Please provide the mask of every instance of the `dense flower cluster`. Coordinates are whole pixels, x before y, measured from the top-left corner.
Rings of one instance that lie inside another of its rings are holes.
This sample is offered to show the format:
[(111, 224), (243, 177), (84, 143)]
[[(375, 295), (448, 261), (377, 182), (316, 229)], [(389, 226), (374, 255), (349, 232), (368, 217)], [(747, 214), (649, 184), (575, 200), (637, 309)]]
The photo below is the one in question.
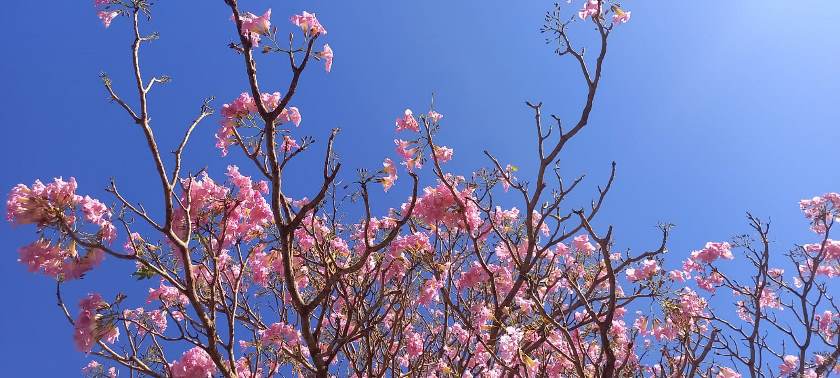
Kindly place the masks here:
[(281, 322), (279, 323), (274, 323), (265, 330), (261, 332), (261, 341), (266, 345), (272, 345), (278, 348), (286, 347), (287, 348), (292, 348), (300, 344), (300, 334), (294, 326)]
[(435, 225), (440, 224), (449, 228), (464, 228), (471, 231), (477, 231), (483, 222), (473, 196), (473, 188), (469, 187), (458, 189), (458, 183), (462, 179), (451, 176), (448, 183), (440, 181), (436, 187), (426, 187), (423, 191), (423, 196), (418, 199), (414, 212), (418, 219), (429, 225)]
[(210, 355), (206, 351), (199, 347), (195, 347), (185, 352), (180, 359), (170, 364), (170, 368), (173, 378), (211, 378), (218, 370)]
[[(101, 202), (88, 196), (76, 195), (77, 184), (74, 178), (65, 181), (59, 177), (46, 185), (37, 179), (31, 187), (21, 184), (16, 185), (9, 194), (7, 202), (7, 220), (19, 225), (32, 224), (43, 230), (49, 229), (62, 234), (86, 224), (93, 226), (97, 231), (95, 236), (99, 241), (110, 242), (116, 238), (116, 229), (111, 221), (111, 211)], [(74, 239), (53, 241), (43, 238), (19, 249), (19, 261), (27, 266), (30, 272), (40, 271), (52, 277), (61, 277), (66, 280), (77, 279), (93, 268), (100, 264), (104, 257), (103, 251), (98, 248), (89, 248), (86, 254), (80, 256), (78, 242)]]
[(114, 343), (119, 335), (119, 329), (115, 326), (113, 317), (107, 316), (107, 311), (110, 307), (108, 303), (103, 300), (99, 294), (91, 293), (79, 302), (79, 314), (75, 320), (74, 341), (77, 349), (88, 354), (92, 349), (94, 344), (101, 340), (110, 343)]

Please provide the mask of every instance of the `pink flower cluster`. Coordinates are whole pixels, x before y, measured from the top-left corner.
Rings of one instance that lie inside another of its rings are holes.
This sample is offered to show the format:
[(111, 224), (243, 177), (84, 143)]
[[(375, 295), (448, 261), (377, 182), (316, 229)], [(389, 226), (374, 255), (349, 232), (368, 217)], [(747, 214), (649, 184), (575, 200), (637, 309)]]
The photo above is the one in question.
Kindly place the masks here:
[[(832, 239), (827, 239), (821, 243), (812, 243), (803, 245), (802, 248), (811, 258), (805, 259), (805, 262), (799, 265), (799, 270), (803, 277), (810, 277), (812, 274), (816, 276), (825, 276), (829, 278), (840, 277), (840, 242)], [(814, 266), (815, 261), (819, 264)]]
[(422, 335), (412, 330), (407, 330), (406, 335), (406, 352), (409, 358), (417, 358), (423, 353), (424, 349), (424, 341)]
[(445, 146), (434, 146), (434, 156), (438, 163), (444, 163), (449, 161), (452, 159), (454, 151), (453, 149)]
[(333, 51), (329, 45), (330, 44), (324, 44), (322, 51), (315, 54), (320, 58), (324, 60), (326, 72), (330, 73), (333, 63), (334, 55)]
[(731, 252), (731, 245), (727, 242), (708, 242), (702, 250), (691, 252), (691, 258), (696, 261), (702, 262), (708, 264), (713, 262), (719, 258), (723, 258), (731, 261), (734, 258)]
[(432, 301), (437, 302), (439, 299), (439, 291), (443, 286), (444, 282), (438, 280), (434, 276), (429, 279), (425, 281), (420, 290), (420, 295), (418, 301), (420, 304), (428, 306)]
[(109, 343), (114, 343), (119, 335), (119, 331), (115, 326), (113, 321), (108, 321), (99, 311), (109, 308), (109, 304), (103, 300), (99, 294), (91, 293), (79, 302), (80, 311), (74, 323), (74, 341), (78, 350), (89, 354), (95, 344), (101, 339)]
[(473, 288), (477, 285), (488, 281), (489, 277), (486, 272), (477, 261), (473, 261), (469, 268), (465, 271), (464, 271), (456, 282), (456, 286), (460, 289), (464, 290)]
[(314, 13), (309, 13), (304, 11), (299, 15), (293, 15), (290, 19), (291, 23), (301, 28), (305, 35), (309, 37), (316, 37), (327, 33), (326, 29), (321, 24)]
[(381, 179), (382, 184), (385, 192), (387, 192), (393, 185), (398, 178), (395, 166), (393, 162), (390, 158), (386, 158), (383, 164), (383, 172), (386, 176)]
[(743, 376), (740, 374), (736, 371), (730, 368), (726, 367), (720, 367), (719, 371), (716, 377), (717, 378), (740, 378)]
[(217, 368), (211, 357), (206, 351), (199, 347), (194, 347), (183, 354), (180, 359), (169, 365), (173, 378), (212, 378), (217, 371)]
[(270, 207), (263, 196), (269, 194), (268, 183), (264, 181), (253, 182), (250, 177), (241, 174), (237, 166), (229, 165), (227, 169), (227, 176), (237, 189), (235, 197), (236, 205), (227, 213), (228, 221), (227, 227), (230, 239), (226, 239), (226, 244), (234, 238), (242, 238), (248, 240), (262, 233), (265, 226), (273, 222), (273, 215)]
[[(70, 229), (76, 229), (79, 219), (98, 228), (97, 234), (101, 241), (113, 241), (116, 237), (116, 229), (110, 220), (112, 212), (101, 202), (88, 196), (81, 196), (76, 194), (77, 185), (75, 179), (71, 178), (67, 181), (57, 178), (52, 182), (45, 185), (37, 179), (31, 187), (21, 184), (16, 185), (9, 194), (7, 202), (7, 220), (15, 224), (34, 224), (40, 229), (51, 228), (63, 236)], [(76, 241), (55, 244), (43, 238), (19, 249), (19, 261), (27, 266), (30, 272), (40, 271), (52, 277), (61, 277), (66, 280), (77, 279), (93, 268), (99, 265), (104, 258), (104, 252), (97, 248), (91, 248), (83, 257), (78, 254)]]
[[(60, 178), (55, 178), (53, 182), (45, 185), (37, 179), (31, 188), (23, 184), (16, 185), (10, 192), (6, 203), (7, 209), (7, 220), (16, 224), (35, 224), (40, 227), (55, 223), (60, 215), (67, 215), (66, 210), (74, 208), (83, 198), (75, 194), (77, 187), (76, 180), (72, 176), (67, 182)], [(72, 222), (72, 217), (67, 220)]]
[(241, 174), (237, 166), (229, 165), (227, 171), (227, 176), (237, 190), (233, 195), (230, 189), (214, 182), (205, 172), (200, 180), (191, 178), (183, 181), (183, 186), (189, 191), (182, 198), (189, 198), (189, 215), (180, 207), (174, 213), (173, 220), (178, 230), (183, 233), (187, 230), (186, 223), (188, 215), (194, 230), (218, 217), (224, 220), (224, 233), (220, 235), (221, 239), (222, 245), (226, 246), (238, 239), (249, 240), (261, 233), (268, 224), (272, 222), (273, 218), (270, 208), (263, 195), (268, 193), (268, 185), (266, 181), (253, 182), (250, 177)]
[(56, 245), (52, 245), (49, 241), (41, 239), (29, 245), (20, 248), (18, 261), (27, 266), (29, 272), (34, 272), (41, 271), (48, 276), (57, 278), (60, 277), (64, 280), (80, 279), (86, 273), (100, 264), (104, 258), (104, 253), (99, 249), (92, 249), (85, 256), (81, 257), (77, 255), (74, 249), (66, 249)]
[(294, 347), (300, 344), (301, 337), (296, 328), (292, 325), (281, 322), (272, 324), (268, 329), (261, 332), (261, 341), (266, 345), (272, 345), (278, 348), (288, 347), (289, 348)]
[[(226, 156), (228, 152), (228, 147), (237, 143), (235, 136), (235, 129), (240, 126), (243, 122), (254, 114), (258, 113), (257, 105), (253, 97), (244, 92), (232, 102), (223, 105), (221, 111), (222, 120), (220, 122), (220, 128), (215, 135), (217, 141), (215, 146), (222, 150), (222, 156)], [(277, 119), (281, 124), (291, 122), (299, 126), (302, 118), (297, 107), (289, 107), (282, 110)], [(261, 94), (260, 99), (268, 112), (272, 111), (278, 107), (283, 96), (278, 92)]]
[(800, 201), (800, 208), (803, 212), (806, 218), (812, 222), (811, 228), (814, 232), (821, 233), (826, 233), (826, 225), (832, 222), (832, 219), (840, 220), (840, 193), (833, 192), (814, 197), (811, 199), (804, 199)]
[(112, 5), (116, 5), (117, 2), (110, 0), (94, 0), (94, 6), (97, 11), (97, 15), (103, 24), (105, 28), (109, 27), (113, 19), (119, 15), (120, 11), (112, 9)]
[(96, 361), (90, 361), (86, 366), (82, 368), (82, 372), (85, 376), (101, 378), (102, 377), (113, 378), (117, 378), (117, 371), (116, 367), (111, 367), (106, 370), (103, 365)]
[(779, 373), (783, 376), (788, 375), (795, 371), (798, 367), (799, 362), (799, 358), (793, 355), (785, 355), (783, 358), (783, 363), (779, 367)]
[(271, 9), (268, 9), (261, 17), (249, 12), (246, 12), (239, 17), (241, 24), (241, 30), (242, 36), (248, 38), (253, 46), (258, 46), (260, 41), (260, 36), (269, 34), (271, 25), (270, 21), (271, 13)]
[(599, 15), (600, 7), (599, 0), (586, 0), (582, 9), (578, 13), (578, 17), (583, 20), (589, 17), (595, 18)]
[(418, 169), (422, 168), (422, 151), (417, 147), (409, 147), (416, 142), (413, 142), (399, 139), (395, 139), (396, 149), (397, 154), (401, 156), (403, 160), (403, 163), (409, 172), (413, 172), (415, 168)]
[(418, 219), (429, 225), (435, 225), (439, 223), (451, 229), (460, 228), (465, 228), (473, 231), (478, 230), (483, 222), (481, 218), (479, 210), (474, 201), (472, 188), (458, 189), (457, 180), (451, 178), (450, 183), (454, 190), (454, 194), (445, 183), (439, 182), (438, 187), (425, 187), (423, 196), (416, 201), (414, 212)]
[(415, 132), (419, 132), (419, 123), (415, 118), (411, 109), (405, 109), (403, 116), (396, 119), (396, 131), (406, 130), (410, 130)]
[(662, 270), (656, 261), (651, 259), (647, 259), (642, 262), (642, 266), (639, 268), (630, 268), (625, 271), (627, 278), (632, 282), (648, 279), (660, 271)]
[(147, 298), (147, 303), (150, 303), (156, 300), (161, 302), (165, 306), (170, 307), (179, 305), (184, 306), (189, 303), (188, 297), (180, 292), (177, 288), (166, 285), (162, 279), (159, 286), (157, 289), (150, 288), (148, 297)]
[(840, 328), (840, 314), (836, 314), (831, 311), (827, 310), (822, 313), (814, 315), (814, 319), (817, 324), (817, 329), (824, 337), (828, 339), (832, 339), (837, 333)]
[(39, 180), (35, 181), (31, 188), (23, 184), (16, 185), (8, 195), (7, 204), (7, 220), (16, 224), (34, 224), (41, 228), (51, 226), (61, 230), (63, 218), (66, 225), (72, 224), (76, 219), (76, 207), (80, 210), (87, 222), (98, 227), (100, 236), (107, 241), (113, 241), (116, 236), (116, 230), (110, 220), (111, 212), (102, 202), (88, 196), (82, 196), (75, 194), (77, 187), (75, 179), (71, 177), (67, 182), (60, 178), (55, 178), (53, 182), (45, 185)]
[(613, 12), (612, 22), (615, 24), (626, 23), (630, 20), (631, 15), (631, 11), (626, 11), (622, 9), (617, 5), (613, 5), (611, 8)]

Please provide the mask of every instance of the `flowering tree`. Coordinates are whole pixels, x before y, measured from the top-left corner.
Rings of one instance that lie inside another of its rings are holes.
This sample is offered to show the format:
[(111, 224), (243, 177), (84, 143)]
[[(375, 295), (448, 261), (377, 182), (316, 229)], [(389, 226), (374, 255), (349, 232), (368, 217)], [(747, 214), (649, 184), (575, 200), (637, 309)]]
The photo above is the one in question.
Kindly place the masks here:
[[(88, 376), (117, 376), (117, 367), (138, 376), (208, 377), (329, 376), (571, 376), (586, 377), (653, 376), (657, 377), (826, 376), (840, 365), (840, 314), (826, 280), (840, 275), (840, 242), (829, 237), (840, 215), (840, 194), (830, 193), (799, 203), (817, 238), (781, 255), (770, 251), (770, 224), (749, 215), (753, 234), (725, 242), (710, 242), (677, 264), (665, 263), (670, 226), (665, 224), (647, 252), (620, 251), (611, 228), (593, 226), (613, 183), (616, 165), (588, 208), (570, 209), (565, 201), (583, 179), (566, 180), (557, 162), (562, 149), (587, 126), (601, 79), (610, 35), (630, 19), (631, 12), (602, 0), (588, 0), (568, 15), (565, 5), (547, 13), (544, 29), (559, 56), (576, 61), (586, 89), (584, 106), (568, 128), (555, 115), (545, 124), (541, 104), (528, 103), (534, 114), (536, 177), (516, 177), (517, 169), (486, 152), (489, 166), (464, 177), (445, 169), (454, 151), (435, 140), (444, 116), (433, 109), (418, 115), (407, 109), (396, 119), (396, 155), (375, 172), (361, 171), (350, 194), (336, 183), (344, 172), (332, 149), (338, 130), (316, 132), (328, 135), (319, 180), (306, 198), (291, 198), (284, 194), (284, 171), (316, 142), (297, 133), (303, 117), (292, 101), (306, 69), (320, 60), (328, 73), (334, 61), (326, 29), (311, 12), (290, 16), (291, 26), (272, 26), (270, 9), (259, 15), (241, 10), (237, 0), (219, 1), (231, 11), (232, 51), (242, 56), (249, 87), (221, 107), (216, 141), (222, 155), (241, 154), (250, 160), (249, 167), (228, 166), (224, 180), (213, 180), (208, 172), (186, 173), (182, 168), (185, 149), (196, 126), (215, 113), (207, 100), (175, 149), (172, 164), (166, 164), (150, 121), (147, 97), (167, 77), (143, 77), (140, 48), (157, 36), (144, 34), (141, 25), (152, 9), (146, 0), (95, 0), (98, 15), (106, 28), (126, 17), (134, 35), (131, 53), (135, 92), (122, 95), (108, 76), (102, 75), (105, 91), (143, 133), (161, 192), (161, 219), (122, 195), (114, 181), (108, 189), (115, 206), (78, 193), (75, 179), (14, 186), (6, 204), (10, 223), (36, 226), (35, 241), (19, 249), (21, 264), (57, 280), (56, 300), (73, 328), (75, 347), (94, 358), (82, 371)], [(75, 283), (108, 256), (137, 266), (133, 277), (151, 283), (147, 298), (108, 297), (92, 292), (79, 300), (77, 308), (64, 301), (62, 285)], [(291, 78), (284, 93), (263, 91), (258, 80), (256, 51), (287, 57)], [(385, 191), (402, 184), (411, 192), (405, 202), (384, 214), (373, 215), (369, 193), (381, 184)], [(568, 30), (576, 27), (596, 34), (593, 57), (572, 42)], [(754, 269), (729, 272), (724, 261), (738, 258)], [(732, 305), (713, 308), (710, 303), (721, 290)], [(438, 184), (419, 189), (420, 174), (432, 175)], [(497, 204), (505, 195), (522, 204), (506, 209)], [(793, 267), (786, 276), (781, 264)]]

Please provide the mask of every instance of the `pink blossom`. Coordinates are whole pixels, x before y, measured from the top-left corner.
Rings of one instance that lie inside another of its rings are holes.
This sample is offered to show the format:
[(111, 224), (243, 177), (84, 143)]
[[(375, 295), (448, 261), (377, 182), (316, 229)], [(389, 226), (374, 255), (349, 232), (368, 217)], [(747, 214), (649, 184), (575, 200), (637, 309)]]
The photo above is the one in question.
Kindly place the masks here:
[(721, 285), (724, 281), (723, 276), (716, 272), (712, 272), (708, 277), (704, 276), (698, 276), (694, 278), (698, 286), (703, 289), (710, 292), (715, 292), (717, 287)]
[(477, 284), (485, 282), (489, 279), (489, 277), (484, 269), (480, 265), (479, 263), (474, 261), (470, 266), (468, 270), (462, 273), (460, 277), (456, 282), (456, 286), (460, 289), (470, 289), (474, 288)]
[(415, 154), (418, 149), (409, 147), (412, 142), (401, 140), (395, 139), (394, 142), (396, 145), (396, 151), (403, 159), (407, 161), (415, 158)]
[(421, 232), (416, 232), (411, 234), (397, 237), (390, 245), (390, 251), (393, 253), (397, 253), (406, 251), (415, 254), (428, 253), (433, 250), (429, 241), (429, 236)]
[(811, 221), (811, 229), (817, 233), (824, 233), (826, 230), (826, 224), (833, 218), (840, 220), (840, 193), (831, 192), (833, 193), (827, 193), (821, 196), (817, 196), (810, 199), (805, 199), (800, 201), (800, 208), (803, 212), (806, 218)]
[(407, 168), (411, 172), (415, 168), (422, 168), (422, 164), (420, 162), (420, 158), (417, 153), (419, 149), (408, 146), (412, 145), (410, 141), (398, 140), (394, 140), (396, 147), (396, 152), (402, 157)]
[(193, 347), (182, 355), (180, 359), (169, 365), (174, 378), (211, 378), (217, 371), (216, 365), (206, 351), (199, 347)]
[(519, 351), (519, 345), (524, 337), (524, 332), (515, 327), (511, 326), (505, 329), (505, 334), (500, 337), (498, 350), (500, 359), (506, 363), (511, 364), (517, 356), (517, 352)]
[(268, 329), (261, 332), (261, 341), (267, 345), (273, 345), (276, 347), (293, 347), (299, 345), (301, 337), (299, 333), (294, 326), (281, 322), (272, 324)]
[[(222, 117), (219, 128), (215, 135), (216, 141), (216, 147), (221, 150), (222, 156), (226, 156), (228, 152), (228, 147), (237, 143), (236, 137), (236, 129), (252, 115), (257, 113), (257, 106), (255, 101), (250, 94), (243, 92), (235, 99), (231, 103), (223, 104), (220, 112)], [(281, 124), (291, 122), (299, 126), (302, 118), (298, 108), (294, 107), (283, 108), (276, 120)], [(261, 93), (260, 98), (267, 111), (273, 111), (279, 106), (282, 96), (278, 91), (271, 93)]]
[(761, 293), (759, 299), (760, 307), (764, 308), (783, 309), (780, 299), (774, 290), (768, 288), (764, 288)]
[(16, 224), (34, 224), (42, 226), (56, 221), (56, 216), (75, 206), (81, 197), (76, 195), (77, 184), (72, 176), (67, 182), (60, 178), (55, 178), (53, 182), (45, 185), (39, 180), (35, 181), (31, 188), (23, 184), (16, 185), (9, 194), (7, 201), (7, 220)]
[(148, 297), (147, 298), (147, 303), (151, 303), (153, 300), (157, 300), (161, 302), (166, 306), (186, 305), (189, 301), (188, 297), (180, 292), (177, 288), (166, 285), (162, 279), (159, 288), (155, 289), (150, 288)]
[(588, 17), (596, 17), (598, 14), (600, 9), (599, 0), (587, 0), (583, 8), (578, 13), (579, 18), (584, 20)]
[(451, 160), (453, 155), (453, 149), (445, 146), (434, 146), (434, 153), (435, 157), (439, 163), (443, 163), (447, 162)]
[(429, 119), (434, 123), (439, 123), (439, 122), (443, 117), (443, 115), (433, 110), (430, 110), (427, 115), (428, 119)]
[(300, 148), (301, 147), (297, 144), (296, 140), (287, 135), (283, 135), (283, 141), (281, 144), (280, 149), (285, 152), (288, 153), (292, 151)]
[(773, 278), (777, 279), (781, 278), (784, 272), (784, 270), (779, 268), (770, 268), (772, 269), (768, 269), (768, 275)]
[(383, 164), (383, 172), (387, 175), (381, 179), (381, 180), (385, 193), (393, 186), (398, 177), (396, 173), (396, 168), (393, 162), (390, 158), (386, 158)]
[(252, 97), (247, 93), (243, 91), (233, 102), (223, 105), (221, 109), (221, 114), (223, 118), (245, 118), (249, 113), (256, 112), (256, 106)]
[(680, 296), (680, 301), (679, 303), (681, 312), (679, 314), (680, 317), (685, 318), (693, 318), (700, 317), (705, 315), (705, 310), (708, 305), (708, 303), (706, 299), (700, 296), (695, 292), (689, 288), (684, 288)]
[(659, 326), (655, 326), (652, 331), (654, 337), (658, 340), (673, 340), (675, 337), (676, 339), (677, 331), (676, 329), (670, 321), (670, 320), (663, 325)]
[(418, 357), (423, 353), (424, 347), (424, 342), (423, 338), (420, 334), (413, 331), (414, 330), (409, 330), (406, 334), (406, 352), (409, 358), (414, 358)]
[(74, 341), (78, 350), (87, 353), (91, 351), (94, 345), (100, 340), (110, 343), (114, 343), (119, 335), (119, 330), (114, 326), (113, 321), (108, 321), (98, 311), (109, 308), (109, 304), (103, 300), (99, 294), (91, 293), (79, 302), (80, 311), (74, 323)]
[(301, 28), (305, 35), (315, 37), (323, 34), (327, 34), (326, 30), (320, 23), (317, 19), (315, 14), (304, 11), (299, 15), (294, 15), (289, 19), (293, 24)]
[(397, 131), (406, 130), (411, 130), (419, 133), (419, 125), (418, 121), (414, 118), (413, 113), (410, 109), (405, 109), (403, 117), (397, 118), (395, 123)]
[(19, 249), (19, 257), (18, 261), (27, 266), (29, 272), (34, 272), (41, 271), (45, 274), (52, 277), (57, 277), (61, 276), (64, 280), (71, 280), (81, 278), (84, 274), (100, 264), (104, 258), (104, 254), (101, 250), (97, 249), (90, 250), (85, 256), (79, 257), (75, 250), (75, 245), (68, 249), (61, 248), (59, 245), (53, 245), (48, 241), (42, 239)]
[(320, 58), (324, 60), (326, 72), (331, 72), (331, 68), (333, 64), (333, 60), (334, 56), (333, 51), (328, 44), (324, 44), (322, 52), (316, 53)]
[(253, 373), (249, 364), (249, 360), (245, 357), (242, 357), (237, 360), (235, 364), (238, 376), (237, 378), (263, 378), (263, 370), (260, 366)]
[(785, 355), (783, 359), (783, 363), (779, 366), (780, 374), (783, 375), (788, 375), (794, 371), (798, 368), (799, 358), (793, 355)]
[(297, 128), (300, 125), (302, 118), (298, 108), (296, 107), (290, 107), (283, 110), (277, 118), (278, 122), (282, 123), (286, 123), (290, 122), (294, 123)]
[(720, 367), (720, 369), (716, 377), (717, 378), (742, 378), (741, 374), (730, 368), (724, 367)]
[(87, 376), (94, 377), (98, 377), (117, 378), (117, 371), (115, 367), (111, 367), (106, 370), (103, 365), (96, 361), (92, 361), (82, 368), (82, 373)]
[(694, 260), (709, 264), (720, 258), (731, 260), (734, 258), (731, 252), (731, 248), (729, 242), (708, 242), (702, 250), (691, 252), (691, 258)]
[(630, 19), (631, 15), (631, 11), (626, 11), (622, 9), (616, 5), (612, 5), (612, 9), (614, 13), (613, 15), (612, 22), (615, 24), (623, 23), (627, 23)]
[(418, 300), (420, 304), (428, 306), (432, 301), (439, 301), (439, 291), (443, 286), (443, 282), (439, 281), (433, 275), (433, 277), (425, 281), (422, 287), (421, 286), (420, 296)]
[(661, 270), (661, 269), (656, 261), (651, 259), (647, 259), (642, 263), (642, 267), (638, 269), (632, 268), (627, 269), (625, 273), (626, 273), (628, 279), (632, 282), (648, 279)]
[(819, 332), (829, 339), (833, 337), (837, 329), (838, 320), (840, 320), (840, 317), (837, 316), (830, 311), (826, 310), (821, 314), (815, 314), (814, 317), (817, 324), (817, 328)]
[(669, 277), (673, 280), (677, 282), (684, 282), (689, 279), (691, 278), (691, 274), (688, 272), (680, 270), (673, 270), (669, 272)]
[(101, 249), (92, 249), (83, 257), (74, 259), (69, 262), (65, 263), (63, 271), (63, 277), (65, 280), (69, 280), (82, 278), (84, 274), (96, 267), (99, 266), (104, 259), (105, 255)]
[[(454, 189), (454, 194), (444, 182), (440, 182), (437, 187), (425, 187), (423, 196), (417, 200), (414, 212), (419, 219), (426, 223), (431, 225), (439, 222), (449, 228), (460, 228), (467, 227), (472, 230), (477, 230), (482, 223), (479, 210), (473, 200), (473, 188), (458, 189), (457, 185), (453, 185)], [(468, 224), (463, 224), (465, 219)]]
[[(240, 31), (243, 37), (248, 38), (252, 46), (258, 46), (260, 41), (260, 36), (269, 34), (271, 23), (270, 24), (271, 9), (269, 9), (261, 16), (257, 16), (249, 12), (240, 15), (241, 27)], [(230, 17), (233, 21), (233, 16)]]
[(102, 22), (105, 28), (109, 27), (113, 19), (121, 13), (118, 11), (110, 11), (102, 10), (98, 12), (97, 11), (97, 15)]
[(242, 24), (243, 36), (246, 32), (258, 34), (268, 34), (271, 26), (270, 20), (271, 14), (271, 10), (269, 7), (261, 17), (249, 12), (246, 12), (239, 17)]
[(261, 251), (254, 251), (249, 262), (249, 266), (252, 276), (252, 280), (257, 284), (263, 287), (267, 287), (269, 282), (270, 275), (275, 272), (282, 271), (281, 260), (279, 253), (265, 253)]
[(573, 243), (575, 248), (579, 251), (583, 252), (586, 254), (590, 254), (597, 249), (589, 242), (589, 236), (585, 234), (581, 234), (573, 239)]

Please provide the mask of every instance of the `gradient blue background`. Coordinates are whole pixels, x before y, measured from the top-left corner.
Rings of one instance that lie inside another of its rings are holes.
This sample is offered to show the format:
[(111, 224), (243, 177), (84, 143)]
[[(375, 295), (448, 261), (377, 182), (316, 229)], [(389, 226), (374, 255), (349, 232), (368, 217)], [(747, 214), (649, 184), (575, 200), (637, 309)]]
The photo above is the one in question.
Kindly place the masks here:
[[(724, 240), (747, 231), (745, 211), (771, 219), (776, 262), (792, 244), (814, 241), (796, 205), (799, 199), (840, 189), (838, 107), (840, 41), (836, 20), (840, 3), (825, 1), (805, 5), (779, 1), (718, 1), (706, 2), (649, 1), (623, 4), (634, 13), (632, 20), (613, 34), (602, 86), (590, 124), (563, 154), (564, 174), (569, 178), (588, 172), (575, 204), (583, 206), (607, 178), (610, 160), (618, 161), (618, 177), (598, 225), (615, 224), (618, 247), (639, 249), (656, 245), (658, 221), (677, 223), (670, 246), (672, 265), (708, 240)], [(503, 161), (519, 166), (522, 178), (532, 174), (535, 160), (532, 114), (523, 101), (543, 101), (545, 114), (556, 113), (570, 124), (577, 118), (583, 83), (571, 60), (556, 57), (538, 30), (551, 1), (504, 2), (402, 1), (333, 2), (242, 1), (241, 8), (261, 14), (266, 7), (273, 8), (274, 24), (288, 33), (287, 16), (305, 10), (316, 11), (329, 32), (325, 39), (337, 54), (333, 72), (326, 75), (320, 65), (306, 72), (295, 102), (304, 116), (300, 132), (323, 138), (333, 126), (343, 128), (337, 147), (346, 168), (344, 178), (351, 182), (355, 168), (378, 168), (384, 156), (393, 156), (393, 120), (405, 107), (427, 110), (431, 93), (435, 91), (437, 109), (445, 115), (440, 141), (455, 148), (456, 159), (448, 167), (464, 175), (488, 163), (480, 151), (489, 149)], [(87, 1), (15, 2), (7, 4), (0, 40), (3, 47), (0, 123), (5, 131), (0, 188), (61, 176), (76, 176), (82, 193), (104, 198), (108, 177), (115, 177), (126, 197), (145, 203), (156, 215), (159, 189), (140, 131), (115, 104), (109, 104), (97, 74), (107, 70), (121, 95), (131, 99), (129, 19), (119, 18), (105, 31)], [(153, 23), (143, 28), (163, 35), (142, 51), (144, 73), (172, 75), (174, 81), (150, 94), (153, 124), (164, 152), (173, 149), (188, 122), (197, 114), (202, 98), (215, 95), (217, 108), (247, 88), (241, 58), (225, 46), (236, 38), (223, 0), (197, 2), (163, 1), (155, 6)], [(54, 303), (54, 281), (28, 273), (16, 260), (18, 247), (34, 239), (31, 227), (0, 226), (0, 285), (4, 290), (0, 320), (0, 355), (6, 376), (75, 376), (88, 359), (73, 349), (70, 329)], [(134, 284), (127, 276), (132, 268), (109, 260), (85, 279), (67, 285), (67, 301), (73, 304), (93, 286), (109, 297), (122, 289), (139, 306), (146, 283)], [(207, 166), (214, 177), (222, 177), (224, 166), (233, 161), (253, 172), (235, 153), (223, 160), (213, 146), (218, 114), (199, 127), (187, 152), (187, 168), (194, 170)], [(278, 56), (259, 61), (263, 90), (285, 90), (288, 76), (287, 62)], [(287, 181), (295, 198), (311, 192), (318, 173), (297, 168)], [(388, 196), (376, 194), (380, 210), (404, 200), (406, 179)], [(579, 41), (591, 42), (592, 30), (578, 29)], [(321, 143), (310, 160), (320, 159)], [(728, 262), (734, 270), (744, 262)]]

